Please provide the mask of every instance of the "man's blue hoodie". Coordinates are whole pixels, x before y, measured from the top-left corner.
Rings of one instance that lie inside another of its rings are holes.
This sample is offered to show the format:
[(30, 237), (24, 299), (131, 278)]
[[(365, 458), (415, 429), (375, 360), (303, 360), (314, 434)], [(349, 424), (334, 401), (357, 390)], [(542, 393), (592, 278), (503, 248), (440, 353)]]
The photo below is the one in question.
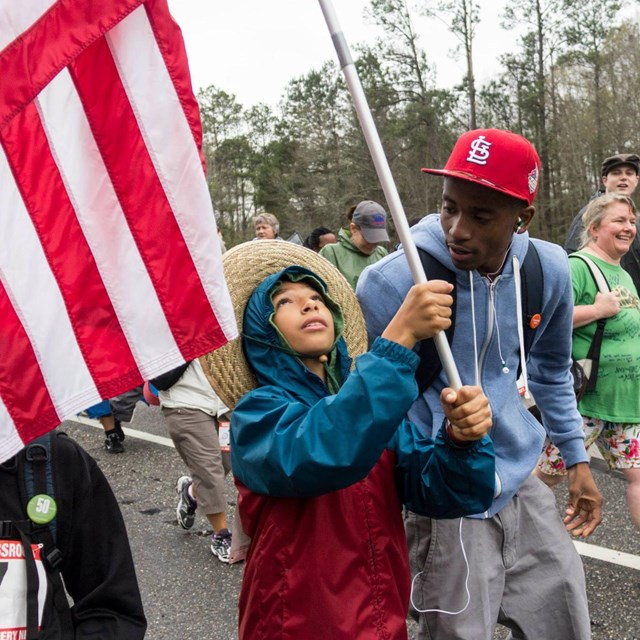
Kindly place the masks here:
[[(542, 449), (546, 432), (559, 448), (568, 467), (588, 460), (584, 444), (582, 421), (577, 409), (570, 370), (573, 300), (567, 256), (561, 247), (541, 240), (533, 240), (540, 256), (544, 285), (541, 320), (525, 364), (529, 389), (541, 411), (544, 428), (525, 407), (516, 382), (523, 352), (520, 315), (520, 288), (514, 279), (515, 259), (521, 265), (528, 249), (529, 237), (527, 233), (515, 234), (501, 274), (492, 283), (476, 271), (462, 271), (454, 266), (446, 246), (439, 213), (426, 217), (411, 230), (417, 246), (427, 251), (456, 274), (456, 322), (452, 351), (463, 385), (479, 384), (489, 399), (493, 416), (492, 438), (496, 454), (496, 494), (493, 504), (484, 516), (493, 516), (511, 499), (534, 468)], [(401, 249), (363, 271), (356, 292), (363, 309), (371, 341), (382, 332), (402, 302), (413, 282), (404, 253)], [(440, 390), (448, 384), (443, 370), (436, 381), (416, 400), (409, 413), (410, 420), (434, 436), (442, 425), (443, 415), (439, 399)], [(480, 378), (476, 378), (476, 358)]]

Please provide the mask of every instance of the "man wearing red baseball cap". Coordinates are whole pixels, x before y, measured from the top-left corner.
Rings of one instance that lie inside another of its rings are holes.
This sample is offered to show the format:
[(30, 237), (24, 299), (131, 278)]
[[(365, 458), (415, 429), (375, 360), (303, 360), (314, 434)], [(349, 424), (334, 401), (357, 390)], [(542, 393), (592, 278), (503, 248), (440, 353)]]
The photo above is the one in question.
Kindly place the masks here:
[[(428, 253), (455, 275), (456, 305), (455, 330), (451, 348), (463, 384), (481, 385), (491, 404), (493, 421), (491, 434), (496, 454), (495, 500), (487, 512), (459, 520), (433, 520), (409, 511), (405, 520), (413, 572), (412, 607), (419, 620), (419, 638), (492, 640), (497, 622), (508, 627), (521, 639), (564, 638), (587, 640), (591, 635), (582, 563), (565, 529), (586, 538), (601, 521), (602, 498), (590, 474), (570, 371), (572, 323), (572, 289), (566, 253), (559, 246), (539, 240), (530, 240), (527, 229), (535, 213), (533, 204), (540, 178), (540, 160), (531, 142), (509, 131), (486, 129), (466, 132), (458, 139), (444, 169), (422, 169), (426, 173), (444, 176), (441, 213), (427, 216), (411, 230), (418, 249)], [(363, 271), (357, 289), (371, 339), (379, 335), (413, 283), (402, 249)], [(531, 475), (547, 434), (569, 459), (570, 498), (564, 523), (557, 514), (555, 499), (541, 481)], [(522, 326), (520, 266), (533, 243), (543, 271), (542, 308), (532, 344), (526, 354)], [(440, 391), (448, 384), (442, 369), (418, 396), (408, 416), (429, 435), (436, 434), (445, 420), (438, 404)], [(545, 428), (525, 409), (517, 386), (521, 369), (527, 395), (532, 393), (542, 414)]]

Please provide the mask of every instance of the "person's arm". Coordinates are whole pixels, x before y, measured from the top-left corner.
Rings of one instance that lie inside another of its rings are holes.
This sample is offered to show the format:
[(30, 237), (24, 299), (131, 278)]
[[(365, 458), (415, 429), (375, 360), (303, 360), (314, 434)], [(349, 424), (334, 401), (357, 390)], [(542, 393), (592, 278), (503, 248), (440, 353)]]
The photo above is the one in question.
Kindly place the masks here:
[[(365, 269), (359, 277), (356, 289), (356, 294), (365, 318), (369, 343), (372, 344), (376, 337), (381, 335), (402, 304), (413, 283), (409, 269), (392, 268), (396, 265), (387, 264), (384, 272), (379, 269), (380, 265), (376, 264)], [(390, 277), (386, 276), (388, 271), (392, 271)]]
[(569, 274), (568, 259), (559, 248), (545, 247), (545, 252), (553, 251), (557, 256), (541, 254), (543, 264), (549, 263), (550, 268), (544, 270), (545, 286), (541, 322), (527, 359), (527, 370), (530, 388), (541, 414), (545, 428), (552, 442), (559, 448), (568, 467), (588, 460), (584, 442), (582, 419), (578, 411), (570, 368), (572, 348), (573, 300), (572, 282)]
[[(458, 392), (460, 400), (445, 409), (452, 422), (451, 431), (447, 432), (446, 423), (437, 441), (423, 435), (403, 418), (418, 393), (414, 373), (418, 358), (414, 353), (394, 342), (379, 337), (374, 344), (372, 351), (357, 358), (356, 368), (338, 394), (324, 398), (310, 408), (273, 387), (265, 387), (254, 390), (239, 402), (232, 417), (231, 457), (234, 476), (255, 493), (284, 497), (312, 497), (347, 487), (366, 476), (388, 445), (398, 452), (403, 492), (419, 512), (441, 517), (475, 513), (488, 508), (494, 493), (494, 456), (491, 441), (484, 436), (491, 424), (489, 404), (478, 388), (464, 387)], [(459, 409), (464, 402), (468, 408)], [(415, 485), (415, 490), (405, 490)]]
[(578, 328), (592, 323), (604, 318), (608, 318), (617, 314), (620, 309), (620, 300), (616, 292), (610, 291), (606, 293), (597, 292), (593, 304), (582, 304), (574, 306), (573, 319), (573, 329)]
[(377, 461), (417, 395), (414, 373), (418, 358), (415, 354), (398, 344), (381, 338), (374, 345), (371, 351), (357, 358), (355, 370), (351, 373), (337, 394), (321, 398), (312, 406), (294, 399), (290, 394), (272, 386), (255, 389), (240, 400), (233, 413), (231, 424), (231, 458), (234, 475), (246, 486), (256, 493), (286, 497), (309, 497), (344, 488), (365, 477)]
[[(596, 485), (587, 462), (579, 462), (567, 468), (569, 492), (569, 499), (565, 511), (564, 522), (568, 531), (574, 536), (586, 538), (596, 529), (602, 519), (603, 498)], [(593, 278), (588, 265), (579, 260), (570, 260), (570, 266), (572, 285), (572, 293), (574, 302), (573, 323), (574, 329), (613, 315), (619, 311), (619, 298), (612, 292), (602, 294), (596, 290), (594, 304), (586, 304), (593, 296), (594, 285)]]
[(572, 344), (573, 302), (577, 284), (568, 277), (566, 259), (564, 263), (558, 263), (554, 276), (550, 276), (549, 288), (545, 292), (546, 301), (542, 315), (543, 321), (538, 330), (542, 330), (540, 336), (534, 343), (528, 359), (528, 371), (531, 390), (541, 413), (545, 428), (552, 442), (560, 449), (569, 475), (569, 502), (566, 523), (568, 529), (575, 535), (589, 535), (601, 521), (602, 496), (599, 492), (589, 469), (581, 417), (578, 411), (570, 368)]
[(482, 513), (491, 505), (495, 491), (495, 457), (492, 442), (486, 434), (491, 426), (491, 414), (488, 401), (479, 387), (463, 387), (456, 392), (448, 388), (443, 390), (441, 397), (445, 411), (446, 419), (435, 440), (426, 436), (410, 422), (405, 421), (397, 432), (392, 444), (397, 456), (396, 476), (402, 500), (410, 510), (430, 517), (449, 518)]
[(106, 478), (93, 459), (74, 442), (69, 441), (75, 451), (59, 460), (56, 487), (64, 505), (60, 513), (59, 534), (64, 559), (61, 571), (67, 591), (73, 600), (71, 611), (76, 640), (140, 640), (145, 636), (146, 622), (126, 530), (117, 502)]
[(295, 388), (295, 382), (283, 389), (272, 386), (255, 389), (239, 402), (233, 414), (231, 428), (232, 469), (242, 483), (257, 493), (273, 495), (306, 497), (346, 487), (368, 474), (418, 395), (415, 373), (419, 360), (417, 355), (410, 350), (418, 339), (431, 336), (450, 325), (451, 285), (445, 282), (434, 281), (414, 286), (380, 338), (374, 343), (372, 351), (357, 358), (356, 367), (336, 394), (318, 399), (313, 406), (295, 399), (291, 387)]

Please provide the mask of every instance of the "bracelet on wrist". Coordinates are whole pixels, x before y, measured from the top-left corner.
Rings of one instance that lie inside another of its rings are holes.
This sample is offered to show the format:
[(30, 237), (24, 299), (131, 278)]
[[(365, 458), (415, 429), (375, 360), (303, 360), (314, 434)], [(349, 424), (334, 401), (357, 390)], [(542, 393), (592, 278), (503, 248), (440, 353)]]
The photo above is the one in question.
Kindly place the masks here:
[(447, 420), (445, 429), (447, 436), (453, 443), (458, 446), (467, 446), (471, 443), (461, 440), (455, 436), (452, 424)]

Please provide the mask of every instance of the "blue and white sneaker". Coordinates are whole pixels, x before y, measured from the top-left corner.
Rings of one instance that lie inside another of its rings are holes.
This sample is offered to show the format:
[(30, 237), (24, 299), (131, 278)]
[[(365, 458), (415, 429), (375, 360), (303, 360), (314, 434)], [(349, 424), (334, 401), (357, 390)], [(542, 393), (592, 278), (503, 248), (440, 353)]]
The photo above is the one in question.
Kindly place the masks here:
[(229, 564), (230, 551), (232, 536), (228, 529), (220, 529), (219, 533), (213, 534), (210, 538), (210, 549), (213, 555), (219, 559), (222, 562)]

